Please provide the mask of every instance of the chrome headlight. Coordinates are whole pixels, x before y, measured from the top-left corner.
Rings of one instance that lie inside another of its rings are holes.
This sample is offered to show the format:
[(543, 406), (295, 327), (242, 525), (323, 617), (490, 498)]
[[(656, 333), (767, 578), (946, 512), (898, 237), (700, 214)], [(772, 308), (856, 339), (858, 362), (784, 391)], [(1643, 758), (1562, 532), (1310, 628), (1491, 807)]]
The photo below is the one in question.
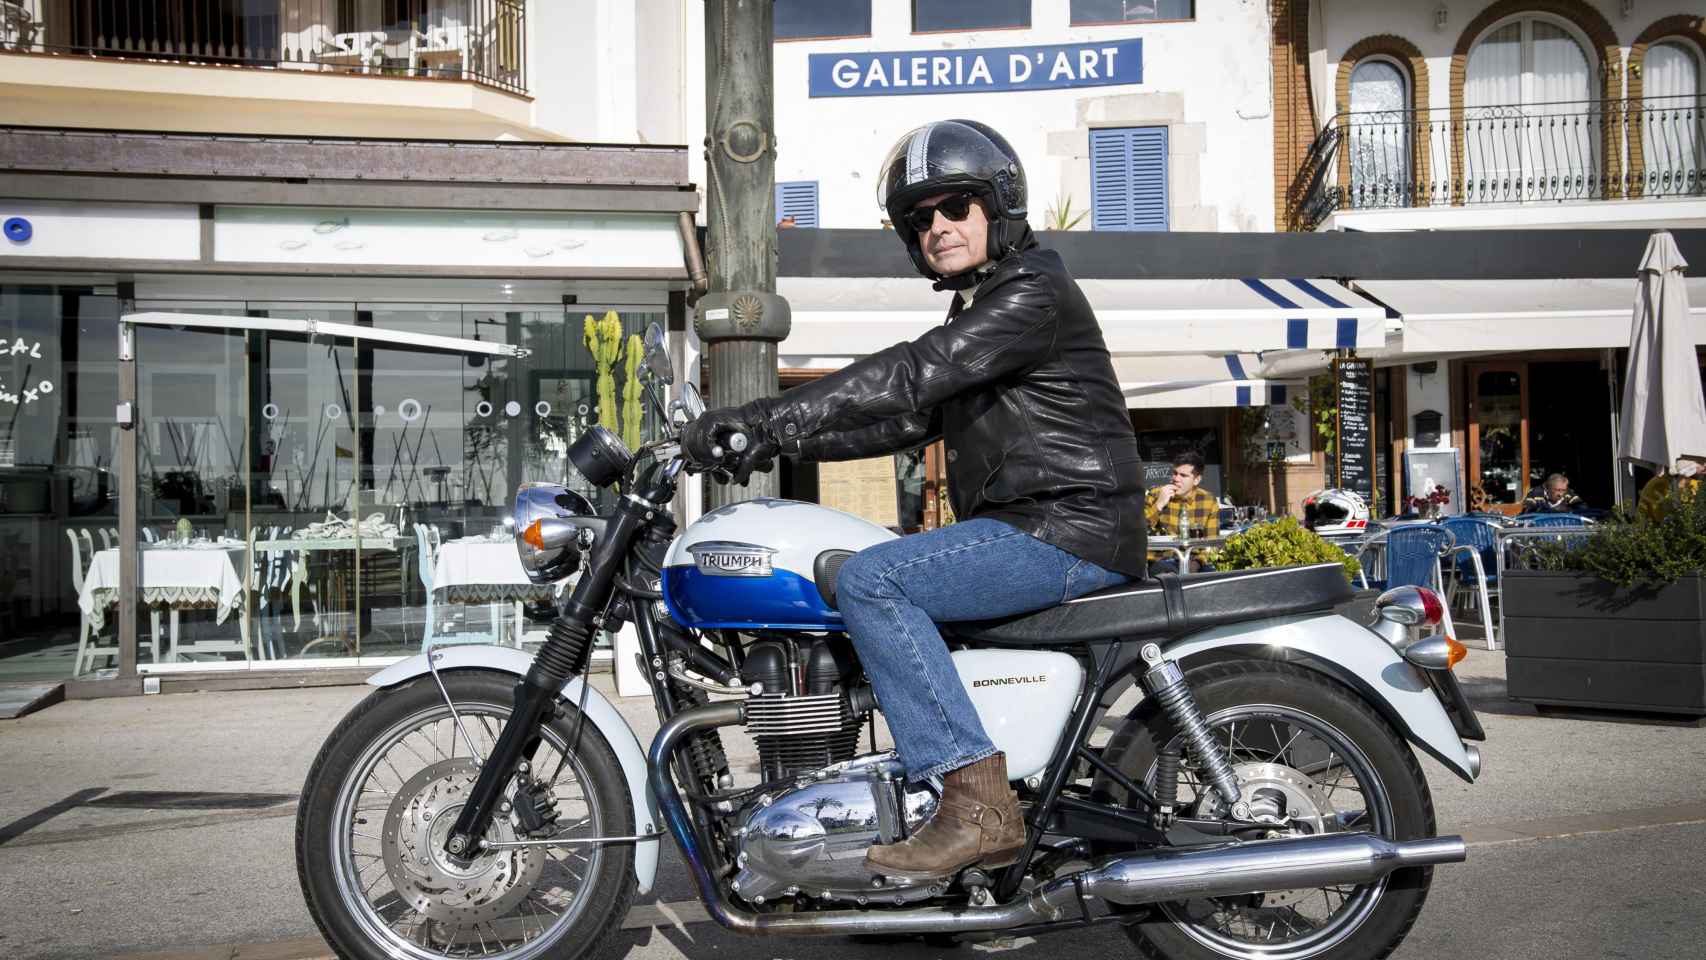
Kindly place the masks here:
[(584, 521), (594, 518), (594, 508), (586, 498), (560, 485), (545, 483), (524, 483), (517, 489), (513, 511), (515, 543), (523, 570), (533, 583), (540, 584), (555, 582), (575, 572), (581, 556), (577, 546), (582, 526), (592, 527)]

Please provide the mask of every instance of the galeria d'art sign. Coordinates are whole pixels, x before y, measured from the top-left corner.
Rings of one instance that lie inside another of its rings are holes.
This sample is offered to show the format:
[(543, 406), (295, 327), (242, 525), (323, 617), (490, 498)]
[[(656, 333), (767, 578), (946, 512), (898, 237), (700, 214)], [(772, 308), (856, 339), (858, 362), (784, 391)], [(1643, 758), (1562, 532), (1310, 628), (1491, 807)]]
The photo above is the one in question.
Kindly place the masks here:
[(1130, 38), (1109, 42), (997, 48), (922, 51), (812, 54), (808, 59), (810, 97), (863, 96), (962, 93), (1131, 84), (1143, 83), (1142, 38)]

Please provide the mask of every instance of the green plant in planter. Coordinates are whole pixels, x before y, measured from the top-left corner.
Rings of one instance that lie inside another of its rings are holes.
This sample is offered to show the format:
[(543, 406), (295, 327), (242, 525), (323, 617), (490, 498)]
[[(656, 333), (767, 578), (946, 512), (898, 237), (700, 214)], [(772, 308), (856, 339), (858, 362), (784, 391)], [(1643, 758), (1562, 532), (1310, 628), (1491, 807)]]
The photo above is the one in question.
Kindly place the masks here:
[(1347, 579), (1353, 580), (1360, 571), (1360, 565), (1356, 559), (1299, 524), (1296, 519), (1288, 516), (1260, 524), (1228, 538), (1224, 546), (1210, 559), (1220, 570), (1229, 570), (1306, 565), (1327, 562), (1341, 563)]
[(1673, 491), (1672, 502), (1659, 520), (1619, 516), (1601, 523), (1589, 537), (1544, 542), (1536, 548), (1534, 566), (1540, 570), (1584, 572), (1626, 589), (1663, 587), (1691, 574), (1706, 573), (1706, 497), (1696, 497), (1692, 503), (1683, 503)]

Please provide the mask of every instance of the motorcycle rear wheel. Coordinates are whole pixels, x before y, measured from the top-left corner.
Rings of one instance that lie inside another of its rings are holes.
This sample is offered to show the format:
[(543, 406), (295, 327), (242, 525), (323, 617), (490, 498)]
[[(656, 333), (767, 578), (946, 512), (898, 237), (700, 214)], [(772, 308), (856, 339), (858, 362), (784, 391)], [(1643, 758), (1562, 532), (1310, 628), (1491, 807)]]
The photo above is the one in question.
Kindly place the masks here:
[[(355, 707), (326, 741), (307, 776), (297, 817), (296, 846), (299, 879), (309, 911), (338, 956), (363, 960), (478, 958), (489, 960), (578, 960), (592, 955), (611, 937), (629, 910), (636, 888), (631, 844), (536, 847), (488, 851), (464, 866), (445, 858), (442, 841), (479, 769), (473, 756), (486, 757), (511, 709), (515, 677), (483, 671), (453, 671), (440, 674), (461, 721), (460, 731), (431, 675), (375, 692)], [(555, 838), (631, 836), (636, 830), (627, 786), (614, 752), (594, 725), (580, 722), (574, 705), (566, 703), (545, 726), (533, 762), (559, 815), (548, 836)], [(512, 783), (487, 839), (523, 840)]]
[[(1351, 690), (1314, 671), (1283, 664), (1232, 661), (1191, 670), (1187, 676), (1212, 735), (1223, 744), (1232, 743), (1230, 760), (1244, 781), (1262, 777), (1295, 819), (1282, 836), (1345, 830), (1371, 832), (1392, 840), (1411, 840), (1436, 835), (1432, 796), (1412, 750), (1391, 726)], [(1431, 883), (1431, 867), (1398, 870), (1374, 884), (1162, 904), (1126, 930), (1142, 954), (1154, 960), (1374, 960), (1389, 955), (1415, 922)], [(1109, 761), (1126, 776), (1155, 789), (1158, 752), (1182, 744), (1182, 736), (1151, 700), (1143, 702), (1116, 732), (1106, 748)], [(1180, 806), (1207, 790), (1188, 769), (1181, 770)]]

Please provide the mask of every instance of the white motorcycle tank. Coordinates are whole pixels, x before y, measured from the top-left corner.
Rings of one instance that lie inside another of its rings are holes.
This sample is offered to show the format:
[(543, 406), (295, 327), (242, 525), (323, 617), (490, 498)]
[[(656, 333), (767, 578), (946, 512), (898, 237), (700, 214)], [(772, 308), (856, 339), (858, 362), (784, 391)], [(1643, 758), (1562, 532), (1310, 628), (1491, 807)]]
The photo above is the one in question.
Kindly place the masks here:
[(951, 655), (962, 682), (993, 745), (1005, 754), (1009, 779), (1016, 782), (1043, 772), (1048, 766), (1080, 692), (1084, 670), (1072, 656), (1053, 650), (957, 650)]

